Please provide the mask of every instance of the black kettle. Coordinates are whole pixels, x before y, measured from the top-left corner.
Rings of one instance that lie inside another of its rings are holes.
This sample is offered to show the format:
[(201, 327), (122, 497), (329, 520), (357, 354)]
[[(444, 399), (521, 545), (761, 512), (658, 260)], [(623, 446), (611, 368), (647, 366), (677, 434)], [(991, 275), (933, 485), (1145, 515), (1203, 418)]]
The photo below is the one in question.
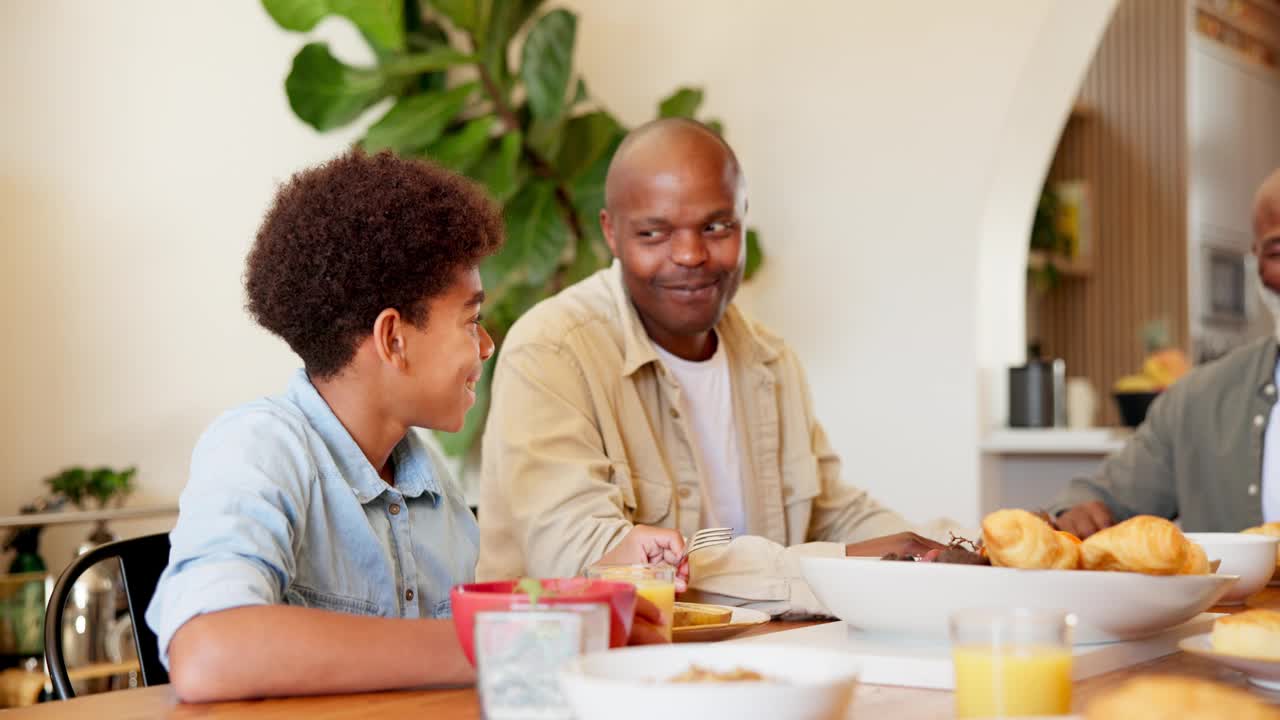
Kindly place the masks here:
[(1065, 363), (1062, 359), (1042, 360), (1039, 344), (1033, 344), (1029, 347), (1027, 363), (1022, 366), (1009, 368), (1009, 426), (1019, 428), (1066, 427), (1065, 390)]

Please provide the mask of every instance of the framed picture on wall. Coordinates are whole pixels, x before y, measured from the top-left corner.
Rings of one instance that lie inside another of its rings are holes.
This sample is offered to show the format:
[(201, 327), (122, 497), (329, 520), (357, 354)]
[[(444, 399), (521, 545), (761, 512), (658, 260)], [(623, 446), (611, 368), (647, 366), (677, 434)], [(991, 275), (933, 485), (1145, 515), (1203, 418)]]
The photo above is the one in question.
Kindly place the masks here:
[(1247, 312), (1246, 253), (1237, 250), (1211, 246), (1205, 246), (1203, 260), (1205, 309), (1206, 321), (1233, 326), (1246, 324), (1248, 319)]

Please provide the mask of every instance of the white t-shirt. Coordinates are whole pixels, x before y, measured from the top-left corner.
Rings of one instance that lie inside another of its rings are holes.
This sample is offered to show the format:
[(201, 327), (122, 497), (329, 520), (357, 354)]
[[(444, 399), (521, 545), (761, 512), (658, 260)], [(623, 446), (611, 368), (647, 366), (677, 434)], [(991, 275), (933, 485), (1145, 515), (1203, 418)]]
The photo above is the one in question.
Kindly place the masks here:
[[(1271, 409), (1263, 440), (1262, 479), (1262, 509), (1265, 522), (1280, 521), (1280, 402), (1277, 402)], [(1280, 363), (1278, 363), (1273, 380), (1276, 386), (1280, 388)]]
[(685, 416), (692, 431), (704, 475), (701, 479), (702, 497), (700, 527), (732, 527), (736, 535), (747, 534), (740, 452), (733, 410), (731, 377), (725, 344), (720, 341), (713, 356), (704, 362), (693, 362), (677, 357), (654, 343), (661, 361), (672, 374), (682, 390)]

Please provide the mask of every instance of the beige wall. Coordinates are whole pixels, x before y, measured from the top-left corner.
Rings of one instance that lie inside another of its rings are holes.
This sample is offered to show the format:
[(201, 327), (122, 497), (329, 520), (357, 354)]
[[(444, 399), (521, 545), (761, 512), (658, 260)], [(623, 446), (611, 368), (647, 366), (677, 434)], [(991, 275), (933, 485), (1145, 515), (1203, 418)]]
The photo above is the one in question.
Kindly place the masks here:
[[(983, 425), (980, 370), (1014, 358), (1021, 343), (1022, 250), (1035, 194), (1065, 112), (1113, 0), (1031, 0), (787, 2), (573, 0), (581, 16), (578, 63), (595, 94), (630, 123), (648, 118), (658, 98), (682, 82), (706, 86), (709, 113), (722, 117), (750, 175), (752, 213), (771, 254), (766, 270), (743, 301), (790, 338), (809, 368), (820, 414), (846, 460), (847, 476), (919, 520), (943, 513), (972, 522), (978, 506), (977, 441)], [(8, 104), (0, 116), (0, 301), (5, 309), (0, 448), (7, 480), (0, 494), (0, 514), (40, 492), (39, 479), (71, 463), (139, 464), (142, 502), (177, 497), (193, 440), (220, 409), (281, 388), (294, 361), (284, 346), (253, 327), (241, 309), (241, 260), (274, 185), (292, 170), (337, 152), (351, 136), (318, 137), (290, 116), (280, 85), (300, 39), (275, 29), (257, 3), (136, 0), (112, 4), (31, 0), (0, 4), (0, 79)], [(347, 27), (333, 21), (321, 27), (351, 53), (359, 46)], [(47, 554), (56, 562), (79, 531), (57, 531)]]

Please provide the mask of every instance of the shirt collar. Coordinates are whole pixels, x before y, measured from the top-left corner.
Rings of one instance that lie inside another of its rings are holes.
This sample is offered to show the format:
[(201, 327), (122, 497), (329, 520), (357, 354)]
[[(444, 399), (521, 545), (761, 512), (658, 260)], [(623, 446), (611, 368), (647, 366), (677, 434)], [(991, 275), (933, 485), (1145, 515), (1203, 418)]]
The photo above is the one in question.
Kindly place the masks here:
[[(629, 377), (642, 367), (658, 360), (658, 356), (638, 314), (626, 291), (622, 278), (620, 262), (616, 258), (605, 272), (605, 279), (615, 304), (623, 335), (624, 349), (623, 377)], [(759, 363), (772, 362), (778, 358), (778, 350), (761, 338), (752, 323), (747, 320), (732, 302), (715, 328), (721, 342), (726, 343), (731, 355), (744, 357)]]
[(299, 407), (313, 429), (319, 434), (335, 461), (341, 473), (362, 505), (391, 490), (405, 497), (418, 497), (427, 492), (435, 502), (440, 498), (441, 492), (429, 454), (416, 432), (411, 430), (393, 449), (392, 456), (397, 486), (393, 489), (383, 480), (310, 380), (304, 369), (299, 369), (293, 374), (286, 396)]

